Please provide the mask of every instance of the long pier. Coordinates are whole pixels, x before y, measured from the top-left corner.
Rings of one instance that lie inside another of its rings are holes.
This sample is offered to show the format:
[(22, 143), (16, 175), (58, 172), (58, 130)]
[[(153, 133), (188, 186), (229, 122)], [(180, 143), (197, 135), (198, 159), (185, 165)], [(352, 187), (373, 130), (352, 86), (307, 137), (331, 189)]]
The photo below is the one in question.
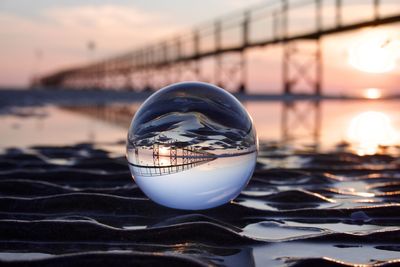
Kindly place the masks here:
[(134, 151), (134, 155), (135, 162), (128, 163), (136, 170), (136, 172), (143, 176), (158, 176), (176, 173), (190, 169), (211, 161), (215, 160), (217, 156), (209, 152), (190, 146), (177, 146), (178, 140), (171, 140), (166, 143), (160, 143), (159, 140), (154, 140), (155, 143), (150, 147), (145, 148), (152, 152), (152, 160), (145, 157), (142, 159), (139, 147), (136, 147)]
[[(303, 91), (315, 95), (321, 95), (323, 79), (323, 60), (321, 39), (326, 36), (368, 27), (400, 22), (400, 11), (388, 13), (385, 7), (389, 2), (382, 0), (364, 1), (362, 13), (368, 14), (359, 19), (347, 19), (345, 10), (352, 8), (352, 0), (280, 0), (256, 6), (243, 11), (216, 19), (209, 23), (195, 27), (190, 31), (120, 55), (81, 66), (54, 72), (35, 81), (36, 86), (59, 88), (133, 90), (137, 91), (158, 89), (170, 83), (187, 80), (196, 80), (212, 82), (222, 87), (233, 87), (239, 92), (245, 92), (248, 87), (248, 63), (246, 52), (252, 48), (279, 44), (283, 46), (282, 75), (282, 94), (292, 94)], [(201, 64), (203, 59), (210, 59), (214, 61), (213, 74), (207, 74), (202, 71)], [(302, 53), (307, 54), (309, 58), (304, 62), (298, 62), (297, 55)], [(303, 43), (314, 48), (311, 53), (302, 49)], [(225, 60), (228, 56), (230, 61)]]

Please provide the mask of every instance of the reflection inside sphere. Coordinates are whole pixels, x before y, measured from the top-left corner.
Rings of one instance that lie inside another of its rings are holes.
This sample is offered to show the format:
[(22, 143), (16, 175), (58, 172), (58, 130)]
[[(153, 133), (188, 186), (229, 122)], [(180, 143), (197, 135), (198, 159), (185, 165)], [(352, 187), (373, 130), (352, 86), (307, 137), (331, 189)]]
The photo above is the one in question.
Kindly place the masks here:
[(137, 184), (147, 196), (156, 202), (169, 207), (185, 209), (203, 209), (220, 205), (236, 197), (247, 183), (254, 169), (256, 158), (258, 142), (251, 118), (238, 100), (222, 89), (207, 83), (187, 82), (172, 85), (158, 91), (145, 101), (135, 115), (128, 133), (127, 155), (131, 171)]

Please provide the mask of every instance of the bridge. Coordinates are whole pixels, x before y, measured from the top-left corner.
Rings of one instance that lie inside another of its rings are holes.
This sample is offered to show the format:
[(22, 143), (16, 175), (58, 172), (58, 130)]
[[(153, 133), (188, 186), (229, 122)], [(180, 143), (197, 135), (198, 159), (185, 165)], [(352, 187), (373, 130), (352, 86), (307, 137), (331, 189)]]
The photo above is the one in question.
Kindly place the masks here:
[[(211, 82), (223, 87), (245, 93), (248, 86), (248, 51), (253, 48), (279, 44), (283, 46), (282, 61), (282, 94), (307, 93), (318, 96), (322, 94), (323, 70), (322, 39), (327, 36), (362, 28), (400, 22), (400, 11), (386, 10), (385, 5), (390, 2), (382, 0), (363, 0), (363, 15), (356, 19), (348, 19), (348, 8), (353, 0), (281, 0), (252, 7), (243, 11), (219, 18), (211, 22), (200, 25), (187, 32), (118, 56), (102, 60), (85, 65), (59, 71), (40, 78), (33, 83), (37, 86), (57, 88), (133, 90), (137, 91), (158, 89), (170, 83), (187, 80), (195, 80)], [(201, 65), (204, 60), (213, 60), (213, 73), (206, 73)], [(299, 61), (299, 54), (307, 55), (305, 60)], [(350, 18), (356, 15), (353, 11)]]
[[(134, 152), (134, 162), (129, 162), (129, 164), (138, 173), (142, 176), (158, 176), (176, 173), (184, 171), (214, 160), (217, 158), (214, 154), (194, 147), (190, 145), (186, 146), (178, 146), (179, 142), (176, 140), (171, 140), (165, 143), (155, 139), (153, 145), (145, 148), (141, 147), (135, 147)], [(142, 156), (146, 150), (151, 152), (152, 156), (152, 160), (148, 157)]]

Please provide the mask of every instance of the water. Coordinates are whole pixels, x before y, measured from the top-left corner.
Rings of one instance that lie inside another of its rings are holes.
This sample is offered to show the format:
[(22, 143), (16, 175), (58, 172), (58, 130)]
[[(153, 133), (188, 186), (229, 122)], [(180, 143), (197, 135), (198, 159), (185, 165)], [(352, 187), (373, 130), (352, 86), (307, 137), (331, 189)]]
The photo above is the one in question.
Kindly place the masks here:
[[(350, 100), (346, 101), (334, 100), (326, 101), (303, 101), (283, 102), (279, 101), (273, 102), (259, 101), (261, 102), (248, 102), (244, 104), (254, 120), (259, 138), (261, 142), (277, 142), (278, 145), (285, 146), (292, 150), (312, 147), (318, 151), (327, 152), (337, 148), (344, 148), (357, 154), (372, 154), (378, 152), (389, 152), (387, 151), (379, 151), (379, 145), (386, 145), (389, 147), (393, 147), (400, 143), (399, 132), (400, 134), (400, 127), (399, 100)], [(369, 118), (365, 120), (367, 125), (363, 124), (358, 127), (358, 139), (373, 140), (366, 146), (360, 147), (359, 143), (351, 137), (351, 129), (354, 124), (354, 119), (365, 113), (373, 114)], [(385, 129), (391, 129), (391, 140), (387, 143)], [(375, 116), (376, 111), (381, 116)], [(384, 125), (385, 127), (379, 127), (376, 125)], [(376, 117), (383, 118), (377, 120)]]
[[(389, 124), (397, 136), (389, 148), (395, 148), (399, 143), (400, 123), (399, 100), (349, 100), (345, 101), (331, 100), (318, 102), (306, 101), (283, 102), (279, 101), (248, 101), (243, 103), (253, 120), (260, 142), (270, 144), (269, 148), (278, 147), (285, 147), (290, 150), (316, 148), (320, 151), (330, 151), (345, 142), (351, 146), (343, 147), (358, 154), (357, 144), (349, 138), (349, 130), (353, 119), (363, 113), (372, 111), (382, 113), (390, 119)], [(33, 108), (14, 108), (19, 112), (7, 113), (0, 115), (0, 147), (27, 147), (33, 145), (64, 145), (85, 142), (94, 142), (103, 146), (107, 145), (107, 149), (121, 155), (125, 155), (125, 145), (126, 131), (129, 127), (132, 117), (140, 104), (121, 104), (90, 106), (74, 106), (64, 107), (48, 106)], [(285, 162), (286, 167), (296, 166), (298, 158), (292, 157)], [(29, 115), (21, 117), (20, 113)]]
[(257, 154), (258, 141), (251, 119), (241, 104), (231, 95), (222, 89), (205, 83), (186, 82), (169, 86), (159, 91), (146, 100), (136, 113), (129, 128), (127, 144), (127, 157), (132, 175), (138, 185), (149, 198), (162, 205), (174, 208), (195, 210), (210, 208), (221, 205), (235, 198), (247, 184), (254, 170)]

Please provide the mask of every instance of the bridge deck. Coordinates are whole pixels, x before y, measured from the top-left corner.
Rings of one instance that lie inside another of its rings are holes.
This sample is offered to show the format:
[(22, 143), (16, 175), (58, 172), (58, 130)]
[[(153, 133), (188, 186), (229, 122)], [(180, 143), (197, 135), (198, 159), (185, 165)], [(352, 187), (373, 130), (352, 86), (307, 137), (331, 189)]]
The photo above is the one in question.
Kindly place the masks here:
[[(288, 42), (299, 40), (310, 39), (317, 39), (326, 36), (334, 34), (341, 33), (367, 27), (377, 26), (387, 24), (393, 23), (400, 22), (400, 13), (399, 15), (382, 18), (379, 18), (375, 20), (359, 22), (346, 25), (329, 28), (318, 31), (307, 32), (291, 36), (284, 38), (275, 38), (267, 39), (256, 42), (249, 42), (245, 44), (209, 51), (195, 55), (185, 57), (181, 57), (174, 60), (170, 60), (152, 64), (152, 66), (161, 67), (169, 64), (173, 64), (186, 61), (197, 60), (203, 58), (231, 52), (239, 52), (251, 48)], [(150, 67), (147, 65), (142, 66), (138, 66), (135, 68), (139, 69), (145, 67)], [(125, 68), (129, 68), (127, 65)]]

